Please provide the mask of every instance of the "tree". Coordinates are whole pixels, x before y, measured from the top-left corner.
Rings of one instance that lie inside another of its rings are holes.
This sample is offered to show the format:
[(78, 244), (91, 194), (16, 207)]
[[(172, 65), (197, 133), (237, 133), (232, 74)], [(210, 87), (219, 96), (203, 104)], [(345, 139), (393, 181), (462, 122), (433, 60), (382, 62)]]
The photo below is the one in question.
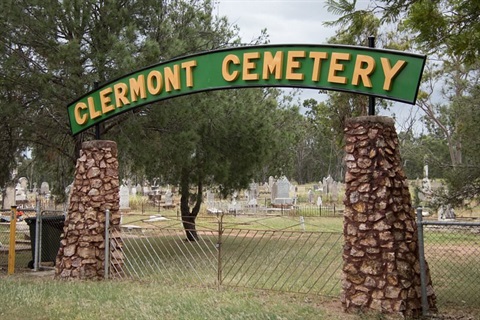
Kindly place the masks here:
[[(48, 164), (48, 175), (55, 191), (62, 192), (71, 181), (73, 170), (82, 142), (95, 137), (95, 130), (88, 130), (74, 137), (70, 135), (66, 106), (70, 101), (82, 95), (94, 87), (95, 83), (103, 83), (126, 73), (175, 56), (224, 47), (228, 43), (236, 43), (235, 31), (231, 29), (226, 19), (213, 19), (211, 1), (119, 0), (58, 1), (20, 0), (3, 2), (0, 14), (1, 31), (0, 36), (0, 82), (5, 93), (2, 100), (1, 117), (10, 125), (12, 134), (8, 139), (14, 146), (17, 153), (27, 147), (31, 148), (34, 162)], [(129, 119), (127, 114), (106, 122), (100, 127), (102, 135)], [(1, 166), (4, 172), (10, 171), (14, 165), (11, 159)], [(10, 108), (2, 108), (6, 103)]]
[[(277, 125), (278, 113), (276, 101), (268, 94), (269, 90), (253, 89), (237, 89), (235, 90), (210, 92), (177, 98), (158, 105), (149, 107), (145, 115), (139, 115), (137, 121), (129, 123), (130, 127), (115, 133), (118, 138), (120, 150), (127, 150), (131, 162), (142, 167), (148, 179), (159, 178), (165, 183), (179, 185), (180, 193), (180, 209), (183, 223), (188, 241), (198, 240), (195, 221), (200, 209), (205, 188), (217, 188), (224, 198), (236, 191), (245, 188), (256, 176), (277, 151)], [(134, 144), (128, 142), (132, 135), (143, 137)]]
[(415, 40), (421, 47), (423, 52), (430, 53), (441, 51), (451, 56), (460, 56), (464, 57), (466, 63), (475, 63), (480, 52), (480, 21), (478, 18), (478, 12), (480, 12), (480, 4), (478, 1), (464, 0), (438, 0), (434, 1), (426, 0), (379, 0), (378, 4), (385, 4), (382, 6), (378, 5), (375, 10), (380, 11), (383, 16), (383, 20), (387, 22), (394, 22), (405, 18), (407, 27), (416, 35)]
[[(423, 161), (435, 163), (439, 174), (447, 179), (449, 186), (449, 193), (439, 197), (440, 201), (461, 202), (465, 199), (475, 197), (474, 193), (478, 179), (476, 167), (480, 165), (471, 155), (478, 149), (470, 143), (476, 131), (469, 123), (476, 113), (469, 108), (476, 103), (470, 98), (474, 96), (479, 79), (478, 56), (480, 48), (480, 21), (478, 17), (480, 6), (479, 1), (455, 0), (380, 0), (369, 11), (382, 17), (382, 25), (394, 27), (403, 34), (410, 35), (409, 39), (404, 37), (393, 45), (412, 51), (428, 54), (429, 58), (417, 104), (425, 113), (423, 120), (429, 134), (414, 140), (420, 142), (427, 158)], [(443, 155), (444, 146), (448, 146), (449, 157), (445, 159)], [(469, 156), (468, 164), (465, 157), (468, 152)], [(412, 148), (416, 144), (410, 144)]]

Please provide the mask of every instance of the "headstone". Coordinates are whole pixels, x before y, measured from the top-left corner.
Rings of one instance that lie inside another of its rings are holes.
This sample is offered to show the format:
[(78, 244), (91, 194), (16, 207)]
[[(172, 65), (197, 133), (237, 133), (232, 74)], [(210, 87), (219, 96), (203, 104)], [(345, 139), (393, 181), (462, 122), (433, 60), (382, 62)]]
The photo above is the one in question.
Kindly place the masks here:
[(25, 177), (21, 177), (20, 179), (19, 177), (19, 182), (20, 186), (25, 192), (28, 191), (28, 179)]
[(338, 183), (334, 181), (333, 181), (330, 188), (331, 192), (332, 200), (337, 202), (339, 193), (338, 187)]
[(18, 202), (22, 202), (26, 201), (27, 197), (26, 196), (26, 189), (24, 189), (19, 181), (15, 189), (15, 200), (18, 205)]
[(439, 207), (437, 212), (438, 218), (439, 221), (443, 221), (444, 219), (445, 209), (443, 205)]
[(120, 187), (119, 191), (119, 195), (120, 201), (119, 199), (120, 209), (129, 209), (129, 191), (128, 186), (127, 186), (123, 184)]
[[(332, 192), (332, 186), (334, 182), (333, 177), (332, 179), (331, 175), (328, 175), (328, 177), (324, 179), (324, 192), (327, 194), (331, 194)], [(326, 186), (326, 191), (325, 189)]]
[(207, 206), (213, 206), (215, 200), (215, 196), (213, 192), (211, 190), (207, 190), (206, 194), (206, 198)]
[(240, 211), (241, 211), (241, 204), (237, 202), (236, 197), (232, 197), (232, 199), (231, 203), (228, 204), (228, 212), (235, 213), (235, 214)]
[(165, 206), (173, 206), (173, 194), (170, 190), (165, 193)]
[(5, 190), (4, 196), (3, 199), (3, 209), (7, 209), (10, 210), (12, 206), (13, 206), (16, 204), (15, 199), (15, 188), (12, 186), (7, 186)]
[(249, 186), (249, 188), (247, 194), (247, 205), (253, 207), (257, 206), (257, 184), (255, 183), (251, 183)]
[(318, 191), (322, 193), (323, 193), (324, 189), (324, 185), (320, 180), (319, 183), (317, 190), (314, 191)]
[(218, 214), (222, 213), (222, 210), (216, 207), (215, 198), (215, 194), (211, 190), (207, 190), (206, 195), (207, 212), (210, 213), (215, 214), (219, 215)]
[(50, 193), (49, 186), (48, 182), (42, 182), (41, 185), (40, 190), (40, 194), (43, 195), (48, 195)]
[(308, 201), (309, 203), (313, 203), (313, 191), (310, 189), (309, 188), (308, 195)]
[(445, 218), (448, 220), (454, 220), (456, 216), (455, 213), (454, 209), (449, 205), (447, 205), (447, 208), (445, 214)]
[(323, 204), (321, 196), (318, 196), (317, 201), (317, 205), (318, 207), (322, 207)]
[(269, 186), (267, 182), (266, 181), (263, 185), (263, 187), (261, 191), (263, 193), (269, 193), (270, 191), (270, 190)]
[(273, 203), (278, 205), (279, 203), (280, 205), (287, 204), (292, 204), (293, 200), (290, 196), (290, 183), (287, 178), (283, 176), (274, 184), (275, 193), (275, 197), (273, 201)]
[(142, 190), (144, 195), (148, 195), (150, 192), (150, 186), (146, 183), (145, 183), (143, 188)]
[(275, 179), (271, 176), (269, 176), (268, 183), (268, 189), (270, 193), (271, 202), (273, 203), (274, 199), (275, 199), (275, 195), (274, 194), (276, 190), (274, 190)]

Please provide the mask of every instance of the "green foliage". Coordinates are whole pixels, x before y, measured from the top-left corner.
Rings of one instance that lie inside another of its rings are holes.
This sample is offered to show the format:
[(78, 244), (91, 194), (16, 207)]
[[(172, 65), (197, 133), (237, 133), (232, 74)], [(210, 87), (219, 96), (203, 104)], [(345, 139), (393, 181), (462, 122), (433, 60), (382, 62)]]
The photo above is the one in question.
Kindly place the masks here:
[(477, 61), (478, 54), (480, 53), (480, 22), (477, 15), (480, 11), (480, 4), (478, 1), (462, 0), (445, 0), (429, 1), (423, 0), (421, 1), (415, 1), (412, 5), (408, 7), (406, 24), (412, 31), (417, 33), (416, 42), (420, 44), (427, 51), (433, 52), (441, 50), (450, 55), (462, 56), (469, 63), (473, 63)]
[[(9, 172), (18, 165), (14, 161), (25, 148), (30, 148), (35, 169), (43, 172), (37, 176), (49, 181), (54, 190), (62, 192), (72, 179), (74, 165), (83, 141), (94, 138), (94, 129), (71, 137), (65, 107), (71, 100), (84, 94), (97, 83), (101, 83), (153, 63), (189, 53), (220, 48), (230, 43), (237, 43), (236, 29), (231, 27), (226, 19), (216, 19), (211, 13), (213, 4), (209, 1), (173, 1), (151, 0), (123, 1), (54, 1), (23, 0), (2, 2), (0, 13), (1, 32), (0, 37), (0, 78), (1, 90), (0, 107), (1, 128), (3, 133), (1, 147), (6, 156), (2, 158), (0, 185), (4, 186)], [(102, 137), (121, 123), (127, 121), (128, 116), (121, 116), (100, 125)], [(121, 168), (123, 172), (129, 171), (129, 167)]]

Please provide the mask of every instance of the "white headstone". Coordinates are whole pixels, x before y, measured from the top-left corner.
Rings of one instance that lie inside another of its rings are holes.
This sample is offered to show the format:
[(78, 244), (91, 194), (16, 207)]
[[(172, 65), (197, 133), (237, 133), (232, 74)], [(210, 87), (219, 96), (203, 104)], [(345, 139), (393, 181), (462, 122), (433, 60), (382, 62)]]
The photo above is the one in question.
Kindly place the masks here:
[(290, 183), (286, 177), (282, 177), (282, 178), (278, 180), (276, 184), (277, 188), (277, 198), (289, 198), (290, 196)]
[(257, 204), (257, 184), (255, 183), (251, 183), (249, 186), (249, 188), (247, 194), (248, 202), (248, 206), (256, 206)]
[(24, 201), (27, 199), (26, 195), (26, 191), (22, 186), (20, 182), (19, 182), (16, 187), (15, 190), (15, 200), (16, 202), (20, 201)]
[(321, 207), (323, 203), (322, 200), (321, 196), (318, 196), (317, 201), (317, 206)]
[(18, 178), (20, 179), (18, 180), (21, 187), (25, 192), (28, 190), (28, 179), (25, 177), (20, 177), (22, 178)]
[(120, 202), (120, 209), (128, 209), (129, 207), (129, 191), (128, 186), (124, 185), (121, 185), (120, 188), (119, 192)]
[(42, 182), (40, 189), (40, 194), (42, 195), (46, 195), (50, 193), (49, 186), (48, 182)]
[(12, 186), (7, 186), (5, 190), (4, 196), (3, 199), (3, 209), (11, 209), (12, 206), (16, 205), (15, 196), (15, 188)]
[(173, 204), (173, 193), (169, 191), (167, 191), (165, 195), (165, 205), (168, 206), (172, 206)]

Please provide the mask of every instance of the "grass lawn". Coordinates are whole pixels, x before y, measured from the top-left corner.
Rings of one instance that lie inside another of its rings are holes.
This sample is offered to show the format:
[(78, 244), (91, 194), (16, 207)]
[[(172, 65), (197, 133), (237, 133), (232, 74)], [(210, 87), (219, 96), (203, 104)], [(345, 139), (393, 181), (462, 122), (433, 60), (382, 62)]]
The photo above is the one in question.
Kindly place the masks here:
[[(341, 252), (342, 242), (336, 240), (330, 244), (329, 233), (342, 233), (344, 219), (336, 217), (304, 217), (302, 225), (300, 217), (278, 216), (227, 215), (223, 217), (224, 239), (221, 253), (224, 258), (222, 279), (224, 286), (216, 287), (216, 251), (212, 249), (216, 243), (219, 217), (203, 213), (198, 220), (198, 229), (203, 230), (202, 237), (205, 243), (199, 243), (192, 259), (196, 261), (201, 271), (211, 270), (210, 280), (202, 283), (185, 281), (185, 272), (192, 276), (178, 251), (191, 257), (191, 252), (183, 251), (185, 246), (194, 246), (183, 241), (184, 233), (175, 231), (182, 228), (175, 211), (167, 212), (163, 210), (162, 214), (171, 220), (152, 223), (144, 221), (157, 212), (124, 215), (123, 223), (147, 227), (142, 237), (133, 237), (126, 239), (134, 250), (136, 263), (147, 265), (147, 257), (154, 254), (162, 264), (160, 273), (158, 269), (138, 280), (114, 280), (98, 282), (86, 281), (53, 281), (51, 272), (45, 276), (22, 269), (13, 276), (0, 275), (0, 319), (220, 319), (391, 319), (383, 315), (373, 314), (344, 314), (337, 298), (324, 297), (308, 293), (290, 293), (263, 289), (280, 287), (290, 289), (287, 285), (283, 286), (283, 279), (297, 279), (302, 286), (304, 276), (313, 277), (318, 260), (312, 248), (326, 251), (320, 255), (322, 263), (329, 266), (328, 270), (337, 270), (330, 261), (341, 263), (341, 258), (327, 258), (329, 247)], [(425, 232), (427, 261), (431, 266), (432, 278), (439, 302), (438, 306), (442, 315), (439, 319), (480, 319), (480, 311), (475, 295), (478, 291), (478, 253), (474, 252), (478, 246), (478, 235), (462, 232), (438, 232), (430, 230)], [(339, 296), (339, 287), (328, 288), (310, 291), (335, 296)], [(16, 257), (18, 262), (31, 259), (31, 251), (27, 251)], [(310, 239), (302, 230), (322, 233), (322, 237)], [(290, 261), (316, 262), (315, 266), (309, 265), (303, 267)], [(177, 270), (177, 278), (168, 276), (168, 272)], [(143, 257), (140, 248), (150, 248)], [(254, 272), (244, 275), (240, 269)], [(254, 259), (254, 251), (259, 251), (259, 256)], [(152, 248), (169, 248), (159, 251)], [(277, 261), (286, 261), (285, 266)], [(301, 270), (312, 270), (303, 274)], [(163, 237), (158, 238), (159, 231)]]
[(187, 287), (172, 283), (116, 281), (95, 282), (89, 281), (54, 281), (51, 276), (23, 276), (0, 277), (0, 293), (1, 299), (0, 318), (12, 320), (21, 319), (89, 319), (249, 319), (368, 319), (361, 315), (343, 314), (339, 301), (331, 299), (323, 299), (317, 296), (299, 295), (266, 291), (226, 288), (219, 289), (208, 287)]

